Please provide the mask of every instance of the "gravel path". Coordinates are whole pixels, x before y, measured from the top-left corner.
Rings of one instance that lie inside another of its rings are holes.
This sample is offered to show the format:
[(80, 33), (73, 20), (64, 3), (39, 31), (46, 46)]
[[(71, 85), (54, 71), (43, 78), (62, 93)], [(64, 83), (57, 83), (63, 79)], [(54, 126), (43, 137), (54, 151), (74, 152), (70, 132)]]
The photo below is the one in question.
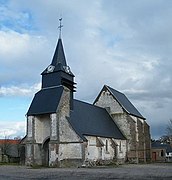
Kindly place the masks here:
[(172, 164), (149, 164), (135, 165), (131, 164), (129, 165), (121, 165), (117, 167), (113, 168), (108, 167), (92, 168), (75, 168), (77, 169), (71, 168), (47, 168), (33, 169), (28, 167), (22, 166), (0, 166), (0, 180), (18, 180), (23, 179), (27, 180), (31, 179), (44, 180), (50, 179), (55, 180), (59, 179), (60, 180), (64, 180), (68, 179), (73, 180), (96, 180), (103, 179), (101, 180), (112, 179), (121, 179), (142, 180), (162, 180), (167, 179), (172, 180)]

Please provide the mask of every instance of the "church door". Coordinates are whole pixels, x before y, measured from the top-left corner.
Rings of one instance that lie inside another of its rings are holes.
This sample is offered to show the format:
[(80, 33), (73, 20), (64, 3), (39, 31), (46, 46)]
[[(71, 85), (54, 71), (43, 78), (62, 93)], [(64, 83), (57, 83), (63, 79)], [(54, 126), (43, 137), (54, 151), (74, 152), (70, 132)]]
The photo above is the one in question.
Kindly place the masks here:
[(152, 155), (152, 161), (156, 161), (156, 152), (153, 152)]
[(48, 138), (43, 144), (43, 148), (42, 161), (44, 166), (49, 166), (49, 144), (50, 138)]
[(25, 146), (23, 145), (22, 144), (19, 150), (20, 150), (20, 163), (23, 165), (25, 165), (25, 157), (26, 159), (25, 154)]

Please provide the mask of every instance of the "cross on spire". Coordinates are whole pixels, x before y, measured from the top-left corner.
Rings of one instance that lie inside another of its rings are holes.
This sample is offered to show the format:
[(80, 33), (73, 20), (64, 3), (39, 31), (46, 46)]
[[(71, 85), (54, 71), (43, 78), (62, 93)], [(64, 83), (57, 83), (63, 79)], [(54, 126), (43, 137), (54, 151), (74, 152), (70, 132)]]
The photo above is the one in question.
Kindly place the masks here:
[(59, 30), (59, 37), (61, 40), (61, 31), (63, 26), (61, 20), (62, 22), (62, 18), (59, 19), (60, 25), (58, 26)]

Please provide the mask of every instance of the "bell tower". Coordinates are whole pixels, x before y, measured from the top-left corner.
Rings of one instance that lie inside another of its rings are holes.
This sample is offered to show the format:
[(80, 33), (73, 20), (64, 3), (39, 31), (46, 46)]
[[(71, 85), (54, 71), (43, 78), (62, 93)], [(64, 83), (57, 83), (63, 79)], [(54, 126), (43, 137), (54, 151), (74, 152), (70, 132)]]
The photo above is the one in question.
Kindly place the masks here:
[(62, 19), (60, 19), (60, 23), (59, 30), (60, 28), (60, 33), (55, 50), (51, 63), (49, 64), (41, 74), (42, 76), (42, 85), (41, 90), (36, 93), (32, 101), (27, 114), (27, 129), (26, 152), (26, 164), (29, 165), (35, 164), (42, 165), (57, 165), (59, 148), (61, 142), (66, 135), (66, 133), (62, 133), (64, 127), (60, 124), (66, 124), (64, 131), (70, 130), (70, 127), (68, 125), (68, 121), (66, 117), (70, 117), (70, 110), (73, 110), (73, 94), (75, 90), (74, 84), (74, 74), (72, 73), (70, 68), (67, 64), (62, 42), (61, 34), (61, 30), (62, 26), (61, 23)]
[(72, 106), (73, 96), (73, 92), (75, 92), (75, 86), (73, 86), (77, 83), (74, 83), (74, 75), (71, 71), (70, 67), (67, 64), (63, 47), (61, 36), (61, 28), (63, 27), (61, 23), (62, 19), (62, 18), (59, 19), (60, 23), (59, 30), (60, 28), (59, 38), (57, 44), (52, 60), (51, 64), (41, 73), (42, 77), (42, 89), (53, 88), (53, 87), (62, 86), (60, 85), (67, 87), (71, 92), (71, 110), (73, 106), (73, 104)]

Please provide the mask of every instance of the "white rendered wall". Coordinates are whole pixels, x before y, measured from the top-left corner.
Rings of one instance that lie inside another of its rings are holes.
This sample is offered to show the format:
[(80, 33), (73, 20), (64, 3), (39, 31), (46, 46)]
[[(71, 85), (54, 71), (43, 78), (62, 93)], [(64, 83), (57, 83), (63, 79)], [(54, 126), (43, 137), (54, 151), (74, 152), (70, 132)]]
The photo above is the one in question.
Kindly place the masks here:
[[(91, 136), (85, 136), (88, 141), (88, 144), (85, 153), (86, 160), (95, 160), (95, 161), (100, 159), (105, 160), (111, 160), (116, 157), (118, 159), (125, 159), (126, 155), (126, 140), (119, 140), (108, 138), (97, 137)], [(96, 142), (96, 138), (98, 138), (104, 145), (101, 147), (97, 147)], [(113, 147), (112, 145), (112, 141), (114, 141), (116, 145), (116, 147)], [(119, 146), (121, 145), (121, 150), (119, 150)], [(106, 140), (107, 142), (107, 148), (106, 145)], [(100, 158), (100, 154), (101, 152), (101, 156)], [(117, 149), (114, 149), (115, 148)]]
[(69, 143), (65, 144), (60, 144), (59, 147), (59, 160), (70, 159), (82, 159), (82, 144), (80, 143)]
[(46, 138), (50, 136), (50, 121), (51, 121), (49, 116), (47, 115), (42, 115), (40, 116), (36, 116), (35, 119), (35, 137), (36, 143), (43, 143), (43, 142)]

